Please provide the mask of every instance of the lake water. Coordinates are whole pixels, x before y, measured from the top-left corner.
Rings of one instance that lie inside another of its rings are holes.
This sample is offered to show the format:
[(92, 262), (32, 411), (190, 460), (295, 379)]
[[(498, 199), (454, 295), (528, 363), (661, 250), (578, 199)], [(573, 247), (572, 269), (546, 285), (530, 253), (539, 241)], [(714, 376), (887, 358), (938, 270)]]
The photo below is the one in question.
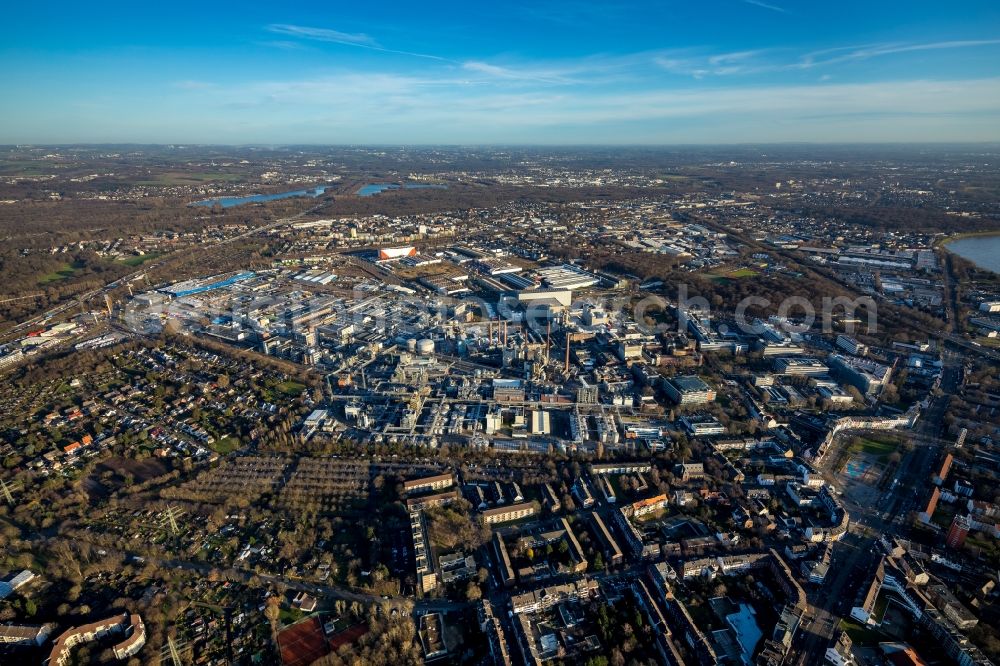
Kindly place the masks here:
[(401, 189), (446, 189), (448, 186), (435, 184), (419, 183), (406, 183), (401, 185), (397, 183), (376, 183), (364, 185), (358, 190), (356, 194), (362, 197), (372, 196), (387, 190)]
[(995, 235), (967, 237), (945, 244), (948, 250), (972, 262), (980, 267), (1000, 274), (1000, 234)]
[(320, 197), (326, 190), (327, 186), (321, 186), (313, 189), (292, 191), (288, 192), (264, 195), (262, 194), (239, 197), (224, 197), (194, 202), (189, 205), (210, 207), (218, 204), (224, 208), (227, 208), (249, 203), (263, 202), (295, 197)]

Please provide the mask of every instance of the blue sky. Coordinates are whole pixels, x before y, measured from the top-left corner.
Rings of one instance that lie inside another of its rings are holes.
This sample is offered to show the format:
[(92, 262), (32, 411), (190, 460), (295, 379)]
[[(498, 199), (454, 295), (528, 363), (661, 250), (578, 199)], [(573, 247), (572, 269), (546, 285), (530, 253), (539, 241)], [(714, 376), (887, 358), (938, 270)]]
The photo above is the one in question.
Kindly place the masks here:
[(1000, 141), (1000, 2), (705, 0), (646, 2), (233, 3), (133, 2), (11, 3), (0, 26), (0, 142), (313, 143), (574, 144), (655, 144), (799, 141)]

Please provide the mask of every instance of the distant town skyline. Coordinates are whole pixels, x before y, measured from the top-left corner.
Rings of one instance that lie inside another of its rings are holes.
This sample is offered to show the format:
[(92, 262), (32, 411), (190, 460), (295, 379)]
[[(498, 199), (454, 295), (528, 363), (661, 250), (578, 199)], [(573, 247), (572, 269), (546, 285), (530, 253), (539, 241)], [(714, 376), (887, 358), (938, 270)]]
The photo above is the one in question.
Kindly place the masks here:
[(513, 2), (481, 7), (463, 3), (352, 5), (246, 3), (217, 6), (180, 2), (161, 7), (116, 2), (10, 6), (0, 29), (0, 143), (121, 142), (151, 143), (614, 144), (1000, 141), (1000, 5), (994, 2), (865, 2), (816, 3), (781, 0), (718, 0), (704, 3)]

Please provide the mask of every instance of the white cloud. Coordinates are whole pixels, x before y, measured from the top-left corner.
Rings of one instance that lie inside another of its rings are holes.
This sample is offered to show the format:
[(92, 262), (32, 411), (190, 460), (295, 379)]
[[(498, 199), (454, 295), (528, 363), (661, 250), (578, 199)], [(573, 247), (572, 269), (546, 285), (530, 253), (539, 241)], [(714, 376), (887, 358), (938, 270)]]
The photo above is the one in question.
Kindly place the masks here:
[(110, 100), (121, 115), (57, 108), (43, 119), (25, 117), (17, 124), (23, 135), (9, 139), (30, 140), (30, 134), (72, 119), (82, 131), (78, 140), (154, 140), (174, 142), (363, 143), (704, 143), (804, 141), (1000, 141), (1000, 78), (942, 81), (889, 81), (859, 84), (827, 83), (757, 87), (725, 87), (637, 90), (581, 90), (569, 87), (499, 87), (463, 78), (457, 69), (448, 77), (405, 76), (389, 73), (338, 73), (326, 77), (288, 81), (268, 81), (190, 89), (171, 87), (166, 94), (120, 103)]
[(271, 24), (266, 27), (267, 31), (296, 38), (324, 42), (346, 45), (380, 52), (414, 57), (446, 62), (456, 62), (449, 59), (431, 54), (392, 49), (382, 46), (366, 33), (348, 33), (330, 29), (286, 24)]
[(884, 43), (839, 47), (810, 52), (796, 57), (789, 57), (787, 50), (775, 49), (752, 50), (728, 53), (708, 54), (690, 51), (654, 54), (652, 60), (659, 68), (674, 74), (695, 77), (749, 75), (813, 69), (912, 52), (974, 48), (1000, 45), (1000, 39), (985, 40), (959, 40), (919, 43), (909, 42)]
[(1000, 45), (1000, 38), (989, 40), (959, 40), (919, 43), (885, 43), (862, 46), (840, 47), (813, 52), (805, 55), (799, 62), (791, 64), (790, 67), (804, 69), (832, 65), (852, 61), (857, 61), (909, 52), (958, 49)]
[[(738, 50), (676, 49), (530, 61), (514, 57), (451, 59), (387, 49), (366, 34), (275, 23), (269, 31), (282, 36), (279, 48), (303, 47), (320, 54), (323, 41), (376, 51), (414, 55), (430, 61), (369, 58), (354, 71), (335, 70), (314, 78), (260, 80), (241, 83), (183, 80), (162, 84), (162, 94), (139, 98), (127, 90), (115, 94), (122, 113), (139, 128), (168, 141), (367, 142), (673, 142), (889, 140), (1000, 140), (1000, 78), (943, 81), (913, 80), (847, 83), (836, 65), (915, 52), (1000, 46), (1000, 40), (962, 40), (854, 45), (801, 54), (789, 49)], [(163, 136), (159, 127), (182, 127), (203, 136)], [(87, 118), (67, 118), (52, 125), (105, 122), (96, 114)], [(665, 76), (663, 72), (702, 80), (696, 82)], [(339, 67), (351, 60), (336, 58)]]
[(767, 50), (759, 49), (761, 50), (751, 50), (736, 52), (717, 54), (708, 58), (709, 63), (715, 65), (742, 62), (754, 58), (763, 54), (767, 53)]
[(788, 13), (787, 10), (779, 6), (767, 3), (760, 0), (742, 0), (747, 4), (753, 5), (762, 8), (772, 11), (780, 13)]
[[(850, 134), (835, 135), (836, 128), (862, 127), (872, 141), (883, 131), (887, 141), (908, 130), (911, 139), (961, 139), (967, 131), (989, 132), (987, 139), (1000, 139), (1000, 79), (945, 81), (908, 81), (849, 84), (816, 83), (805, 85), (631, 91), (552, 89), (500, 89), (458, 77), (437, 78), (371, 73), (345, 73), (319, 79), (263, 82), (202, 93), (194, 103), (230, 108), (233, 121), (265, 122), (278, 134), (289, 126), (314, 125), (317, 142), (341, 140), (433, 142), (492, 141), (528, 142), (551, 136), (578, 141), (619, 142), (629, 135), (639, 140), (682, 141), (846, 140)], [(991, 131), (982, 127), (987, 121), (994, 125)]]
[(553, 84), (567, 84), (577, 82), (567, 76), (567, 73), (556, 69), (514, 68), (478, 61), (468, 61), (462, 64), (463, 70), (484, 74), (491, 77), (515, 81), (526, 81)]
[(330, 29), (286, 24), (272, 24), (267, 26), (267, 30), (274, 33), (313, 40), (358, 45), (376, 45), (375, 41), (367, 34), (359, 33), (349, 33)]

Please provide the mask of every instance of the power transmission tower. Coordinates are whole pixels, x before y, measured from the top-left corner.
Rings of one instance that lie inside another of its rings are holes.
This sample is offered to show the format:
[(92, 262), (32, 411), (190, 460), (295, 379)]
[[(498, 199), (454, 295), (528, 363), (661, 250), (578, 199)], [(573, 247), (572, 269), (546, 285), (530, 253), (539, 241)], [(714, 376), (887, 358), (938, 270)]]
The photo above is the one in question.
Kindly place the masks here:
[(0, 480), (0, 492), (9, 505), (14, 506), (16, 502), (12, 493), (21, 489), (21, 482), (15, 482), (9, 483), (1, 479)]
[(177, 521), (185, 512), (174, 505), (170, 505), (161, 513), (161, 517), (172, 534), (176, 535), (180, 533), (180, 528)]
[(186, 654), (192, 650), (192, 646), (186, 641), (180, 640), (168, 636), (167, 641), (167, 645), (161, 649), (160, 657), (161, 663), (167, 659), (171, 661), (174, 666), (183, 666), (184, 662), (182, 658), (182, 654)]

